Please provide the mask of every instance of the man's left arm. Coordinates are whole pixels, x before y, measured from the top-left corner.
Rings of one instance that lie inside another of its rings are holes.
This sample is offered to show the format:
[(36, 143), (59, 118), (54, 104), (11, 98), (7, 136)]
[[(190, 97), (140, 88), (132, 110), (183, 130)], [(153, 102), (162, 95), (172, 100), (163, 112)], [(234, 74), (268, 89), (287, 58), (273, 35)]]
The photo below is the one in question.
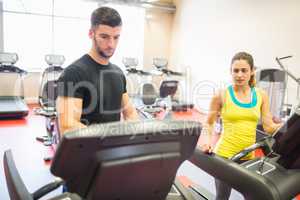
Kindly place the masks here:
[(122, 96), (121, 109), (122, 107), (122, 113), (125, 120), (139, 120), (139, 117), (135, 108), (132, 104), (128, 95), (128, 93), (124, 93)]

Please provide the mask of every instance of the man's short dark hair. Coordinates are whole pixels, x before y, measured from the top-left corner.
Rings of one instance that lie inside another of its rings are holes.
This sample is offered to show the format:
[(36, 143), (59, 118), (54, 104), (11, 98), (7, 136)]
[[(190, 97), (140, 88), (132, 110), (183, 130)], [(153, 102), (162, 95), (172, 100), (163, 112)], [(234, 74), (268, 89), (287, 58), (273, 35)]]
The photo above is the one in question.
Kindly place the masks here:
[(102, 25), (107, 25), (112, 27), (121, 26), (122, 24), (122, 20), (120, 15), (115, 9), (108, 7), (100, 7), (93, 11), (93, 12), (91, 16), (91, 27), (95, 27), (101, 24)]

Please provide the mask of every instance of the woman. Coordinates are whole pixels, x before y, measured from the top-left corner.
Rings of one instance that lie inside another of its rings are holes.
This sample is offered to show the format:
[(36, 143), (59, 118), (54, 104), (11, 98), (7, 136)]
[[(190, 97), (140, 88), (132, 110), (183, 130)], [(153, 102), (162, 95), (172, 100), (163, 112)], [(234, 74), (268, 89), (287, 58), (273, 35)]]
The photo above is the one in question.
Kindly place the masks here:
[[(210, 111), (208, 115), (204, 130), (210, 135), (212, 134), (213, 128), (219, 112), (221, 114), (222, 124), (222, 133), (214, 149), (213, 150), (210, 140), (202, 146), (202, 150), (209, 153), (213, 151), (218, 155), (228, 159), (245, 148), (255, 143), (256, 139), (256, 127), (260, 117), (265, 132), (272, 134), (282, 125), (274, 123), (269, 108), (269, 102), (268, 97), (264, 91), (255, 87), (254, 68), (254, 64), (252, 56), (245, 52), (239, 52), (232, 58), (231, 65), (232, 84), (224, 90), (220, 90), (212, 99), (210, 105)], [(232, 189), (225, 183), (215, 179), (216, 187), (216, 200), (224, 200), (229, 198)], [(241, 162), (254, 158), (254, 154), (252, 153), (248, 155)]]

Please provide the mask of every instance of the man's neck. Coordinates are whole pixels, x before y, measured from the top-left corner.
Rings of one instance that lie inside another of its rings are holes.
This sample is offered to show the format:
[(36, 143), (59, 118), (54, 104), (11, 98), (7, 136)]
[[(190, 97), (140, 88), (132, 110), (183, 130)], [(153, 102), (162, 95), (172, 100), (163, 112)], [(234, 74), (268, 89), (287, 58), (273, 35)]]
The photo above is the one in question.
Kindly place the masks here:
[(92, 50), (90, 50), (88, 54), (89, 56), (98, 63), (102, 65), (108, 65), (109, 63), (109, 59), (101, 57), (99, 54)]

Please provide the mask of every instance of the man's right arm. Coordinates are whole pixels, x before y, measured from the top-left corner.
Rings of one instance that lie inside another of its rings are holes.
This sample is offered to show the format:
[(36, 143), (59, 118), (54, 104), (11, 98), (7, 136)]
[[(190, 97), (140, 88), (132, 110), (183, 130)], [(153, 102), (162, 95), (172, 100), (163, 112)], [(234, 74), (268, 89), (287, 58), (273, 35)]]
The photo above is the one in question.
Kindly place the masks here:
[(61, 136), (62, 135), (68, 131), (74, 130), (86, 127), (87, 126), (80, 122), (81, 115), (82, 111), (82, 99), (80, 98), (71, 97), (59, 96), (57, 99), (56, 106), (58, 119), (58, 123)]

